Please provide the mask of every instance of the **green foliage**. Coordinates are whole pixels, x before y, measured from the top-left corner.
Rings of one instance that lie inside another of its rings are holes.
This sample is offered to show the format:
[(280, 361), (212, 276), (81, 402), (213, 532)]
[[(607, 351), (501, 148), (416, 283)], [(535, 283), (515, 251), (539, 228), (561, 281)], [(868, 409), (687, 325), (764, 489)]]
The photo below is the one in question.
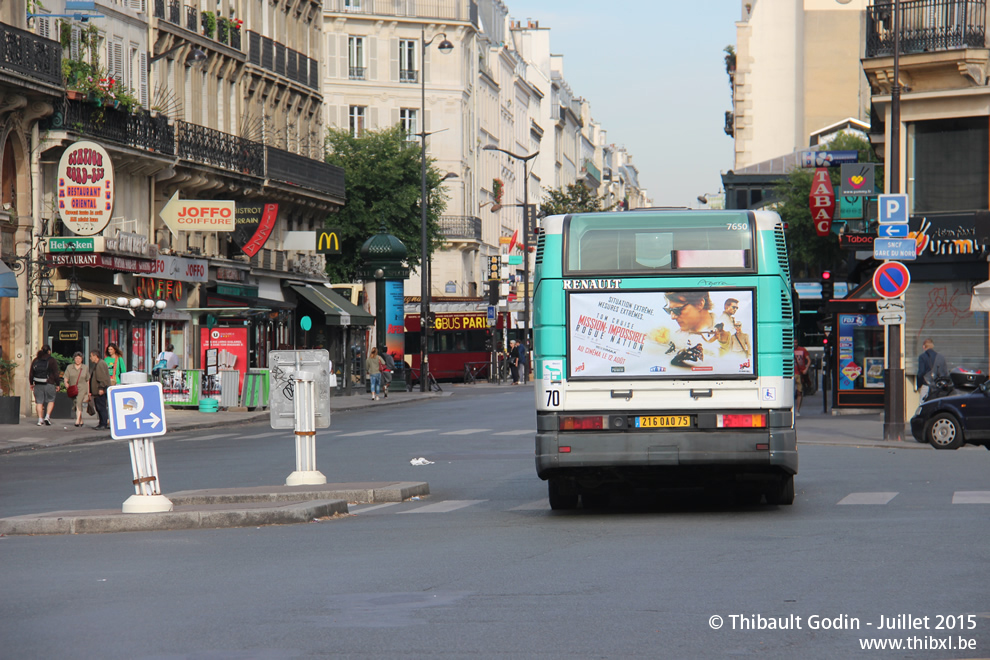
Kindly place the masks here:
[[(817, 277), (820, 271), (834, 268), (845, 255), (838, 245), (838, 239), (834, 232), (825, 237), (817, 236), (812, 221), (809, 200), (814, 169), (794, 168), (775, 188), (774, 196), (778, 201), (774, 208), (788, 226), (787, 233), (788, 251), (792, 276), (796, 278)], [(853, 150), (859, 151), (859, 162), (878, 162), (869, 143), (864, 139), (842, 133), (830, 143), (819, 149), (832, 151)], [(837, 192), (840, 182), (840, 167), (828, 168), (834, 188)], [(883, 167), (876, 167), (875, 174), (877, 183), (882, 186), (883, 176)]]
[[(421, 251), (421, 151), (418, 143), (409, 141), (401, 125), (379, 131), (366, 131), (358, 138), (352, 137), (348, 129), (328, 129), (326, 143), (326, 162), (342, 167), (345, 173), (347, 202), (339, 212), (326, 218), (326, 226), (340, 228), (341, 254), (327, 257), (327, 273), (332, 282), (352, 282), (361, 263), (360, 249), (364, 242), (379, 232), (383, 221), (387, 230), (401, 241), (408, 250), (408, 265), (415, 268), (419, 266)], [(443, 174), (428, 161), (427, 175), (428, 207), (427, 231), (429, 255), (442, 246), (444, 239), (438, 220), (446, 208), (447, 199), (441, 184)]]
[(594, 192), (581, 183), (573, 183), (568, 185), (563, 189), (552, 189), (547, 191), (544, 200), (540, 206), (540, 212), (542, 216), (587, 212), (598, 212), (612, 210), (617, 204), (607, 205), (604, 196), (600, 197)]
[(73, 358), (69, 356), (66, 356), (55, 352), (51, 352), (51, 357), (55, 358), (59, 368), (60, 373), (64, 371), (67, 366), (73, 362)]
[(205, 37), (212, 38), (216, 30), (217, 22), (216, 14), (211, 11), (203, 11), (201, 14), (202, 30)]
[(14, 396), (14, 390), (15, 374), (18, 363), (0, 357), (0, 396)]

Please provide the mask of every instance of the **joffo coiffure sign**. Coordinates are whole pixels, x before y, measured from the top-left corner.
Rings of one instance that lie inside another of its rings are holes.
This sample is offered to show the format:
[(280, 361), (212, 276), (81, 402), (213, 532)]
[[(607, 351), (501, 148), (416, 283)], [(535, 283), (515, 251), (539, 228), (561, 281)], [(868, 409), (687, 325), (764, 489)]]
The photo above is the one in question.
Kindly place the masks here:
[(57, 197), (59, 215), (64, 225), (77, 235), (87, 236), (100, 234), (110, 221), (114, 203), (114, 169), (108, 153), (99, 145), (93, 142), (82, 141), (69, 146), (62, 155), (58, 166)]

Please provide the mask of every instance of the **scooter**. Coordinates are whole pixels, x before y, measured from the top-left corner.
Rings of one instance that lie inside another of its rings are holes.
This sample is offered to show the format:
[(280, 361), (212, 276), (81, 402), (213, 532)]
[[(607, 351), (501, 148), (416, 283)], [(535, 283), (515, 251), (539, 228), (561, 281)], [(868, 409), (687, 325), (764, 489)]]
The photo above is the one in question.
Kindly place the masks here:
[(990, 378), (989, 376), (978, 370), (971, 370), (960, 367), (956, 367), (950, 371), (950, 376), (936, 379), (935, 384), (931, 386), (925, 402), (940, 398), (970, 393)]

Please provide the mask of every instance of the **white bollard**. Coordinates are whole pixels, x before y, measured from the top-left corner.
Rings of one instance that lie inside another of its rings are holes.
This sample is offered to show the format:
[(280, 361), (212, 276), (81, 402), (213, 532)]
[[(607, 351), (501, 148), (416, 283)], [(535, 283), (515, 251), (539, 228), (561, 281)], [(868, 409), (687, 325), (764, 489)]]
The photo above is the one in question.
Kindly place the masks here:
[(296, 470), (287, 477), (286, 482), (287, 486), (306, 485), (318, 485), (327, 483), (326, 477), (316, 469), (315, 430), (316, 415), (315, 404), (315, 386), (313, 372), (298, 371), (293, 374), (294, 389), (293, 398), (296, 450)]

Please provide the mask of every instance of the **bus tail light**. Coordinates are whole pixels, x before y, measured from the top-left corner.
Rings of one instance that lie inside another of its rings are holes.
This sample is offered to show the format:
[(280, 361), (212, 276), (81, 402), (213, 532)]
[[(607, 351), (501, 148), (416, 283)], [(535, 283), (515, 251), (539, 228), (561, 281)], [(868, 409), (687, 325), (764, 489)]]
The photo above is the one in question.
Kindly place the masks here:
[(578, 430), (599, 430), (604, 428), (603, 418), (600, 414), (596, 416), (561, 416), (559, 419), (559, 430), (565, 431)]
[(717, 415), (717, 428), (765, 428), (767, 423), (765, 414), (723, 414)]

